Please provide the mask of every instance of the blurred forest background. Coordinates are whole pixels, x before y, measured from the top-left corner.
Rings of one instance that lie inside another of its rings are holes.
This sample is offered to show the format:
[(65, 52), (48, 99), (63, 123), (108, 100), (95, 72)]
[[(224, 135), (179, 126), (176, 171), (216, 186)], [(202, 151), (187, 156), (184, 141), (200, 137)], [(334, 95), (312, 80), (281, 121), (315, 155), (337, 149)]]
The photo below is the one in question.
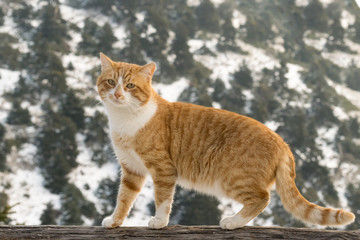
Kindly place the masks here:
[[(358, 219), (346, 229), (360, 229), (360, 11), (354, 0), (333, 1), (327, 0), (262, 0), (258, 1), (214, 0), (154, 0), (0, 0), (0, 223), (5, 224), (54, 224), (99, 225), (104, 216), (110, 215), (115, 205), (119, 176), (119, 169), (108, 138), (107, 120), (96, 92), (95, 83), (100, 70), (99, 51), (103, 52), (115, 60), (141, 64), (151, 61), (156, 62), (158, 67), (153, 80), (155, 87), (164, 98), (226, 109), (255, 118), (279, 133), (292, 148), (297, 162), (297, 186), (305, 197), (316, 204), (353, 210)], [(170, 224), (217, 224), (222, 216), (239, 210), (239, 205), (179, 188), (176, 193)], [(270, 206), (251, 224), (306, 227), (285, 212), (278, 197), (274, 192)], [(149, 180), (125, 223), (131, 225), (145, 225), (154, 211), (152, 186)]]

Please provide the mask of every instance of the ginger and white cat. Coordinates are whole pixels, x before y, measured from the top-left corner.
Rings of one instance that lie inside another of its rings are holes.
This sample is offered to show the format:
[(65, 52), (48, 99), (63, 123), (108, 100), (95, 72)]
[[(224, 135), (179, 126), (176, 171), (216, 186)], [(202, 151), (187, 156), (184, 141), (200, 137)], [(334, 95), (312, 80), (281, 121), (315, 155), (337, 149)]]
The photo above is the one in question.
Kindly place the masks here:
[(109, 120), (110, 134), (114, 150), (121, 165), (122, 173), (116, 208), (111, 216), (104, 219), (102, 225), (107, 228), (113, 228), (121, 225), (128, 213), (148, 174), (152, 177), (154, 184), (156, 213), (149, 223), (150, 228), (164, 228), (168, 223), (176, 183), (209, 194), (231, 198), (245, 205), (236, 215), (222, 219), (220, 223), (221, 228), (228, 229), (240, 228), (263, 211), (270, 201), (269, 192), (273, 184), (276, 183), (276, 189), (286, 209), (297, 218), (308, 223), (332, 226), (350, 224), (355, 218), (353, 213), (342, 210), (321, 207), (307, 201), (299, 192), (295, 184), (295, 167), (294, 158), (288, 146), (280, 136), (256, 120), (227, 111), (180, 102), (171, 103), (161, 98), (151, 86), (152, 77), (156, 67), (153, 62), (143, 66), (113, 61), (101, 53), (102, 72), (97, 81), (98, 91), (106, 110)]

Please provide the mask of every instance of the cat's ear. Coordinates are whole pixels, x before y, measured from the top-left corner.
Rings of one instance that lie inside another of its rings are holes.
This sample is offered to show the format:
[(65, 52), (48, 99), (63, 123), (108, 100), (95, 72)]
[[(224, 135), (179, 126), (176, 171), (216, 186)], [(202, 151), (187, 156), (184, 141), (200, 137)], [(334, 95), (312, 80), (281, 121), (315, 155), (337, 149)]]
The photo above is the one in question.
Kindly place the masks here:
[(100, 53), (101, 67), (101, 71), (103, 72), (108, 69), (111, 69), (113, 65), (113, 63), (111, 59), (101, 52)]
[(147, 64), (140, 69), (141, 72), (146, 75), (148, 80), (152, 80), (151, 79), (156, 69), (156, 64), (153, 62), (151, 62)]

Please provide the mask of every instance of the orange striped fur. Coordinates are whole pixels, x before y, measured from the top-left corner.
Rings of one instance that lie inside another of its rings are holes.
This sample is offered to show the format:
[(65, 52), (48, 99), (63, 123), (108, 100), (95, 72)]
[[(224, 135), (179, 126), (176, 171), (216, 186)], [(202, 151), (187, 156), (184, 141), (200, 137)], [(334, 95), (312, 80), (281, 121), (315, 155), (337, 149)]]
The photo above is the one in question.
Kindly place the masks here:
[(221, 221), (220, 226), (225, 229), (235, 229), (243, 226), (263, 211), (270, 201), (269, 190), (276, 181), (276, 189), (286, 209), (296, 217), (306, 222), (332, 226), (349, 224), (355, 220), (354, 214), (346, 211), (320, 207), (307, 201), (299, 192), (295, 184), (295, 165), (293, 156), (288, 146), (280, 136), (256, 120), (227, 111), (180, 102), (170, 103), (160, 97), (151, 86), (152, 76), (155, 70), (155, 64), (151, 63), (144, 66), (118, 62), (114, 62), (101, 53), (102, 72), (97, 81), (98, 91), (108, 115), (112, 142), (117, 157), (122, 167), (122, 177), (116, 207), (113, 214), (103, 220), (103, 226), (109, 228), (120, 226), (130, 210), (131, 206), (142, 186), (146, 175), (150, 174), (154, 183), (156, 214), (149, 222), (150, 228), (161, 228), (167, 225), (176, 183), (209, 194), (233, 199), (245, 205), (238, 213)]

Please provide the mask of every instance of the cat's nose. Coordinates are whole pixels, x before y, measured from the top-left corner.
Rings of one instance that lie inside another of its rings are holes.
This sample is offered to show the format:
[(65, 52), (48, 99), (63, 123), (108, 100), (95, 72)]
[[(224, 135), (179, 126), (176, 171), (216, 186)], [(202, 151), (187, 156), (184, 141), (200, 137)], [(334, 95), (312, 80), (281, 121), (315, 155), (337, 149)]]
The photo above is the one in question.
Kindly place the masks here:
[(122, 98), (122, 94), (117, 91), (114, 93), (115, 98), (117, 99)]

